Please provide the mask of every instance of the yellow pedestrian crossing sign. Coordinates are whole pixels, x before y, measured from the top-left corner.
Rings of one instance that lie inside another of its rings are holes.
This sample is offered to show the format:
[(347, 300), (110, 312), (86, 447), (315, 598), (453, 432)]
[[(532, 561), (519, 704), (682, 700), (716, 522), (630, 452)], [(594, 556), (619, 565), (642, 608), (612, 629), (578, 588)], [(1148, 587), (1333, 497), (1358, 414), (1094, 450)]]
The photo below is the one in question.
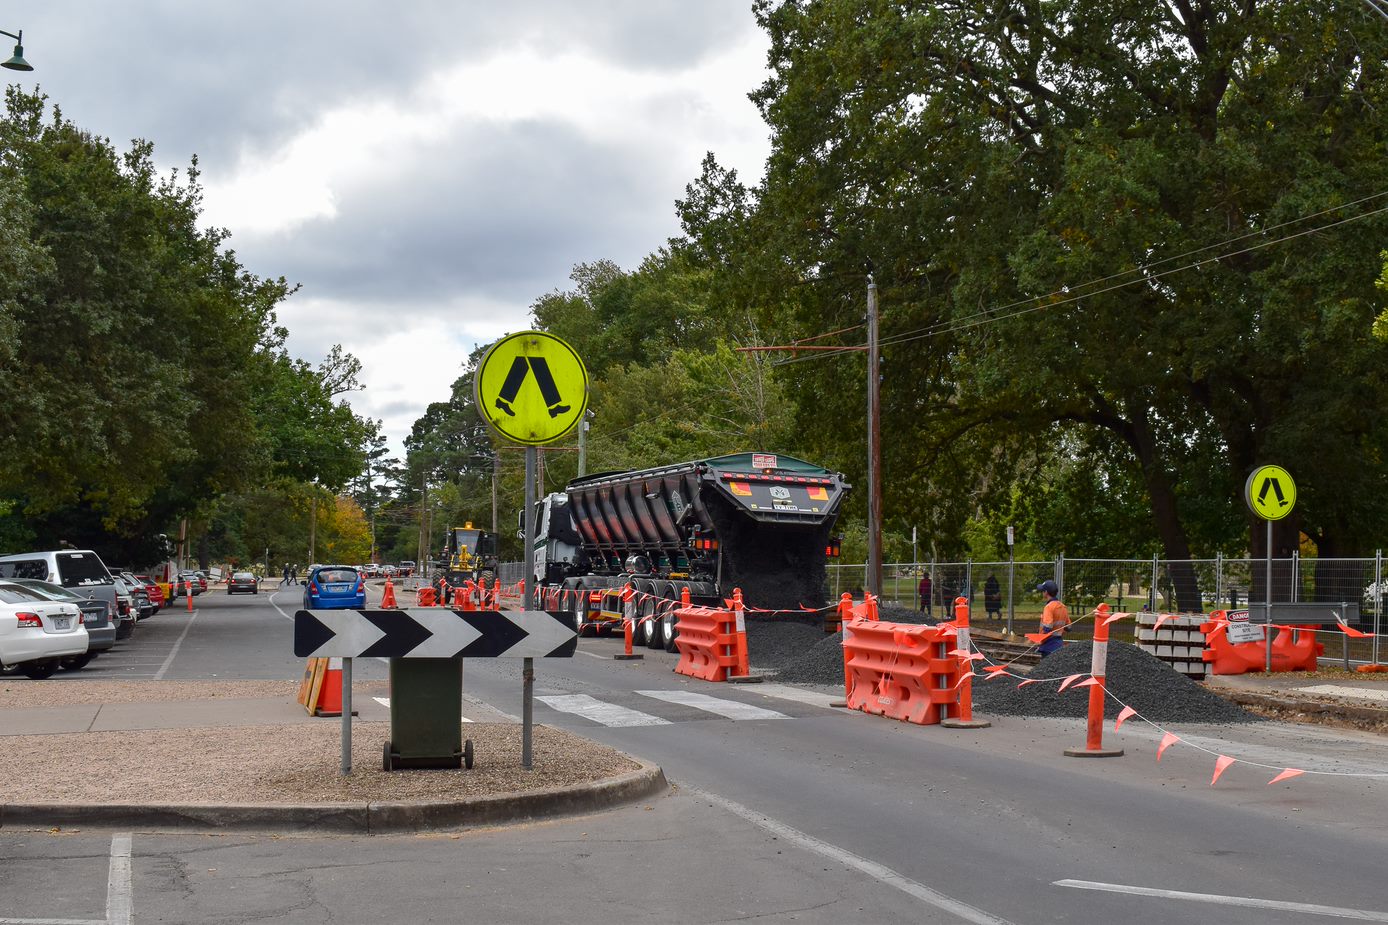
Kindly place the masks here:
[(479, 413), (499, 435), (515, 443), (534, 446), (551, 443), (570, 433), (582, 419), (588, 400), (589, 381), (585, 366), (571, 346), (559, 338), (539, 331), (525, 331), (502, 338), (490, 348), (481, 360), (474, 378), (475, 399)]
[(1268, 465), (1257, 468), (1248, 478), (1245, 485), (1245, 500), (1251, 510), (1259, 517), (1266, 520), (1280, 520), (1292, 512), (1296, 499), (1296, 486), (1290, 474), (1279, 466)]

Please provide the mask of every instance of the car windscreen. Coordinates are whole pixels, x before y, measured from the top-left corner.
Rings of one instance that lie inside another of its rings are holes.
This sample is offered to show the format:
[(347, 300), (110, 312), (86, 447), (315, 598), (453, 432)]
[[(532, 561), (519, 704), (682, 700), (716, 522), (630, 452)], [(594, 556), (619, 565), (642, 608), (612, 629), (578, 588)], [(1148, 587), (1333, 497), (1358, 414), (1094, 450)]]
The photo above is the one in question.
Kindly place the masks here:
[(65, 552), (57, 554), (56, 558), (62, 586), (70, 588), (94, 584), (107, 584), (112, 581), (112, 577), (98, 557), (92, 553)]
[(317, 574), (317, 580), (320, 584), (354, 582), (358, 581), (358, 575), (354, 570), (348, 569), (322, 569)]
[(254, 580), (255, 576), (251, 573), (243, 572), (236, 572), (238, 573), (233, 573), (232, 578), (236, 580)]
[(44, 597), (36, 592), (14, 585), (6, 584), (0, 586), (0, 601), (9, 604), (19, 604), (45, 601)]

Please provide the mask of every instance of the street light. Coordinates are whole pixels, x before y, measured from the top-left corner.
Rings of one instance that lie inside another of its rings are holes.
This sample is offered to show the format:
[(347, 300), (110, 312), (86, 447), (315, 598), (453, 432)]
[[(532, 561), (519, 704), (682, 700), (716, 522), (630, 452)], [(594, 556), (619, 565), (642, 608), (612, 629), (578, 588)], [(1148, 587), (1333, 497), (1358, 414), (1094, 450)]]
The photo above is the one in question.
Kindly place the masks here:
[(0, 34), (15, 39), (14, 54), (10, 59), (0, 63), (0, 67), (18, 71), (31, 71), (35, 69), (23, 58), (22, 35), (22, 30), (16, 35), (0, 29)]

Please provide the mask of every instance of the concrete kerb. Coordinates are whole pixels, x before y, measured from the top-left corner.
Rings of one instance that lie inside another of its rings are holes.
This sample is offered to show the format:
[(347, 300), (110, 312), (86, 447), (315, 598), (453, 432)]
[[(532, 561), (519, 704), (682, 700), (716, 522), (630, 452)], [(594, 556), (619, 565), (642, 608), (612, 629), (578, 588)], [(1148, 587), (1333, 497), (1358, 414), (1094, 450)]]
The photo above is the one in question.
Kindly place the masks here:
[(381, 834), (447, 830), (521, 823), (545, 818), (590, 813), (657, 796), (670, 788), (661, 768), (633, 757), (642, 766), (636, 771), (584, 785), (428, 803), (348, 803), (260, 805), (162, 805), (34, 804), (0, 803), (0, 828), (119, 828), (140, 831), (238, 831), (286, 834)]

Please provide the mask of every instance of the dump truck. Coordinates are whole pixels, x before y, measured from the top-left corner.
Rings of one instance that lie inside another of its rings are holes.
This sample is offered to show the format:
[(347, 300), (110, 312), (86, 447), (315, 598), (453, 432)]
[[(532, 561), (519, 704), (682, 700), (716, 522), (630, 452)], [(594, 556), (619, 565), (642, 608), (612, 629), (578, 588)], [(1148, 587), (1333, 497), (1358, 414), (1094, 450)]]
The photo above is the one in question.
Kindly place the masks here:
[(667, 601), (678, 601), (686, 589), (693, 603), (723, 606), (740, 587), (745, 605), (752, 609), (801, 611), (824, 606), (827, 593), (826, 560), (838, 556), (840, 540), (831, 534), (842, 502), (850, 488), (842, 475), (793, 457), (768, 453), (741, 453), (642, 470), (600, 473), (570, 481), (565, 491), (544, 496), (533, 511), (536, 545), (534, 584), (546, 609), (573, 609), (582, 633), (619, 629), (626, 613), (621, 591), (629, 582), (636, 593), (630, 604), (639, 621), (636, 642), (675, 652), (676, 622)]

